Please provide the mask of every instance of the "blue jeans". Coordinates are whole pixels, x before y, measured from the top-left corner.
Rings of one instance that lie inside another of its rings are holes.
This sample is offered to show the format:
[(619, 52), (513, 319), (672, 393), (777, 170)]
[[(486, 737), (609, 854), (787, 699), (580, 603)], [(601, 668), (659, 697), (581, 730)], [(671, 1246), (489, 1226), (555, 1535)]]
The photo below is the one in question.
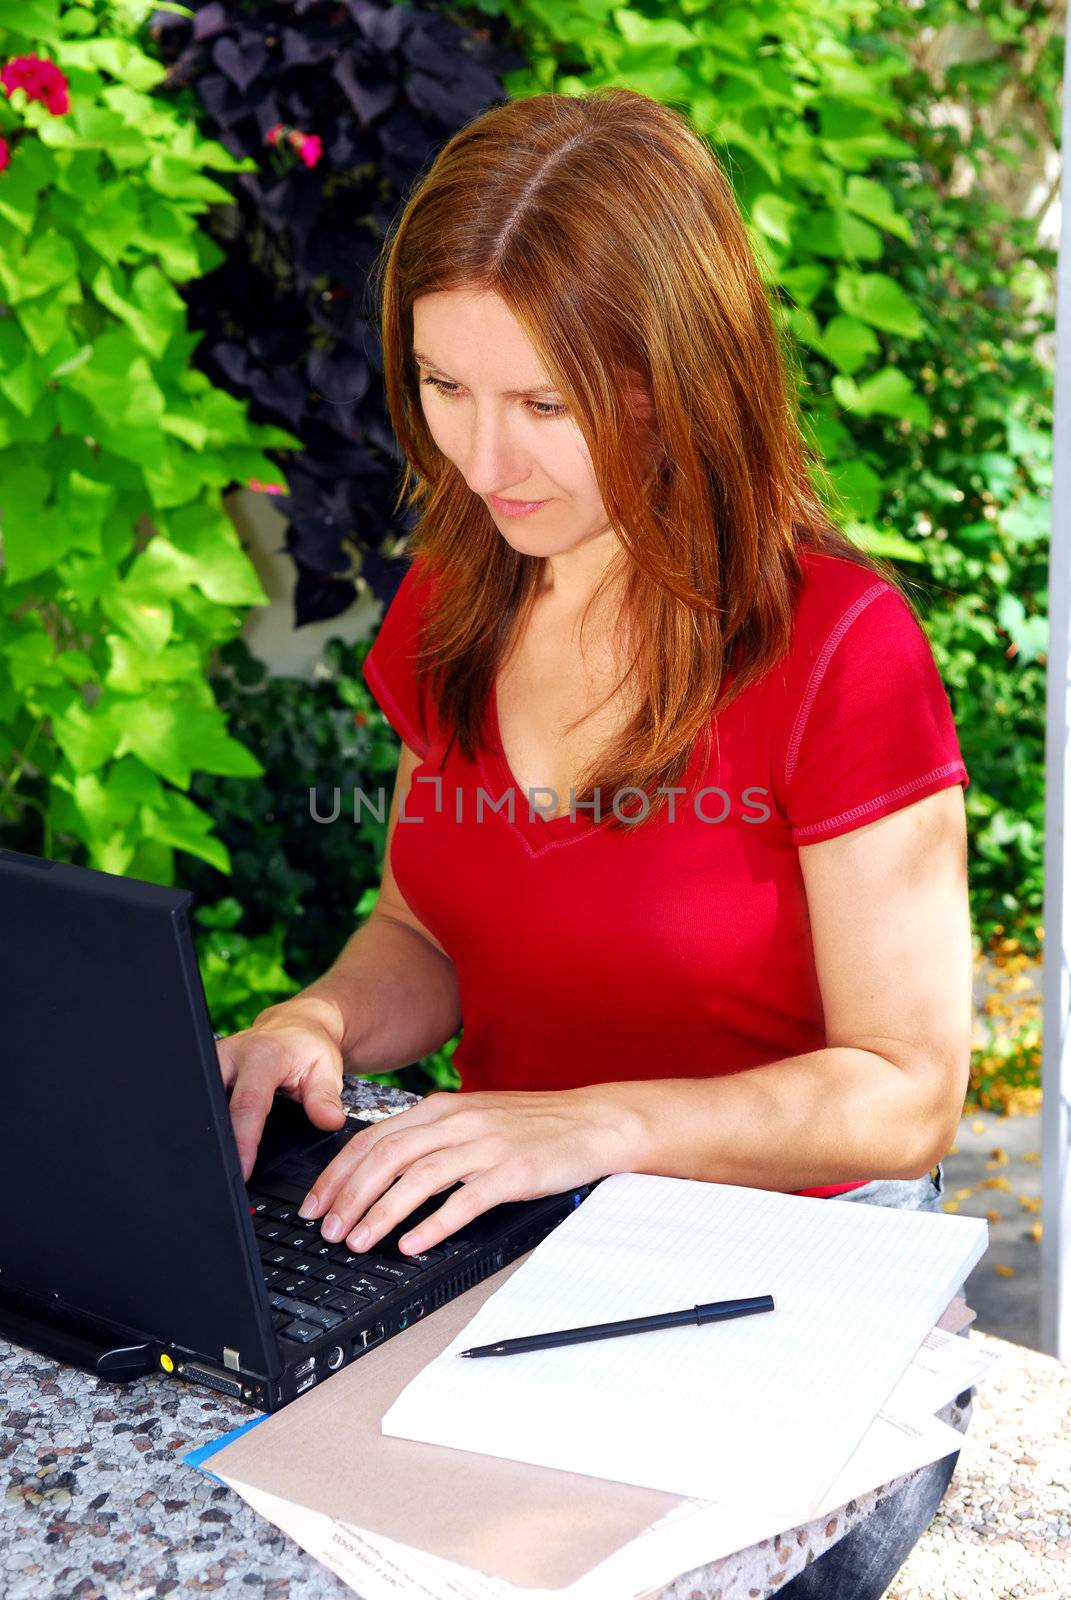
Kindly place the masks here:
[[(817, 1559), (777, 1591), (780, 1600), (880, 1600), (907, 1557), (929, 1525), (953, 1475), (960, 1454), (959, 1450), (923, 1467), (901, 1490), (885, 1501)], [(877, 1180), (833, 1200), (890, 1206), (899, 1209), (943, 1211), (944, 1173), (939, 1163), (932, 1173), (918, 1180)], [(973, 1389), (956, 1398), (961, 1409), (969, 1403)], [(961, 1334), (967, 1338), (970, 1328), (963, 1328)]]

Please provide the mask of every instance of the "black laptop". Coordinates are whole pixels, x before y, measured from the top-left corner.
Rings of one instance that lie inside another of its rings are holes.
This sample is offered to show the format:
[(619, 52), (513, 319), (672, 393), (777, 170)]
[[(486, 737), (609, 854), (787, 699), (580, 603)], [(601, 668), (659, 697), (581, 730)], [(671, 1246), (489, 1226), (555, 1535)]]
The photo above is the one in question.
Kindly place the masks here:
[(296, 1212), (313, 1179), (364, 1122), (353, 1112), (337, 1134), (315, 1128), (300, 1103), (276, 1094), (248, 1184), (242, 1175), (188, 917), (190, 892), (0, 849), (0, 1044), (4, 1060), (4, 1153), (0, 1169), (0, 1337), (118, 1382), (156, 1370), (224, 1393), (271, 1413), (533, 1247), (585, 1198), (593, 1184), (541, 1199), (499, 1205), (420, 1257), (399, 1252), (397, 1238), (444, 1203), (450, 1190), (430, 1198), (369, 1252), (358, 1256), (323, 1239), (318, 1221), (303, 1221)]

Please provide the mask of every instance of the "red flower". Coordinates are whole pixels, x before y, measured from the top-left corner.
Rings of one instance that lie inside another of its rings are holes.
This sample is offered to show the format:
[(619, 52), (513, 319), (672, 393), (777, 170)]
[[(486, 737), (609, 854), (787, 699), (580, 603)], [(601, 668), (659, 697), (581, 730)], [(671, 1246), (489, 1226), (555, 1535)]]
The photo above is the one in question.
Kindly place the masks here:
[(0, 137), (0, 173), (10, 164), (10, 150), (7, 141)]
[(277, 144), (280, 136), (284, 129), (285, 125), (281, 122), (273, 125), (267, 132), (265, 136), (266, 142), (273, 146)]
[(368, 715), (362, 711), (358, 711), (354, 716), (355, 723), (358, 727), (362, 727), (366, 725), (368, 721)]
[(31, 54), (11, 59), (0, 71), (0, 82), (9, 95), (17, 88), (23, 88), (29, 101), (37, 100), (44, 104), (52, 115), (66, 114), (69, 110), (68, 81), (60, 69), (53, 63), (35, 55)]

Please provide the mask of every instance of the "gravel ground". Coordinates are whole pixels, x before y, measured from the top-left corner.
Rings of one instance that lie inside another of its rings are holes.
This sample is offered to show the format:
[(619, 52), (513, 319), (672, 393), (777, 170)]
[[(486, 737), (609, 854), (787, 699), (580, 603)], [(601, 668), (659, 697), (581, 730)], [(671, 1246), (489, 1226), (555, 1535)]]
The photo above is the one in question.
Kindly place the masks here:
[(972, 1417), (952, 1482), (930, 1526), (887, 1591), (884, 1600), (1039, 1600), (1071, 1600), (1071, 1366), (1044, 1354), (984, 1333), (974, 1324), (970, 1339), (992, 1347), (1007, 1362), (975, 1390)]

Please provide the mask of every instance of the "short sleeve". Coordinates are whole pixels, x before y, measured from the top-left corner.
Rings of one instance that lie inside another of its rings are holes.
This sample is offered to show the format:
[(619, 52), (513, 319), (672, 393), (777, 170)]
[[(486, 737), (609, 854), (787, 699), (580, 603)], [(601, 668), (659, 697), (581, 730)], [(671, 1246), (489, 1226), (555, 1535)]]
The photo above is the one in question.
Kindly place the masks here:
[(381, 620), (377, 634), (365, 658), (363, 673), (365, 682), (396, 733), (424, 760), (429, 751), (427, 696), (418, 684), (415, 673), (415, 656), (420, 646), (420, 628), (428, 593), (427, 582), (418, 557), (410, 566)]
[(857, 597), (828, 633), (803, 680), (802, 694), (789, 712), (782, 779), (783, 803), (793, 844), (801, 845), (838, 836), (893, 812), (945, 787), (969, 784), (948, 699), (927, 637), (899, 591), (882, 580)]

